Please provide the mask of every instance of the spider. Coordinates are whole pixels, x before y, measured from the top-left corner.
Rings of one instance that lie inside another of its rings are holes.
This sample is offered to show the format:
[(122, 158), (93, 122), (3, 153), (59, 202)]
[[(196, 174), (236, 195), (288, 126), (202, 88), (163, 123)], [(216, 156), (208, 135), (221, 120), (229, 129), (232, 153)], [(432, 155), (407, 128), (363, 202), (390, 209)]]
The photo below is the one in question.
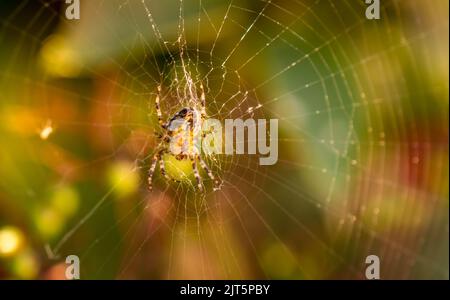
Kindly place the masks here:
[(200, 146), (201, 137), (203, 137), (202, 128), (203, 121), (206, 119), (205, 96), (203, 85), (200, 85), (201, 92), (200, 101), (201, 109), (190, 107), (184, 107), (174, 115), (166, 122), (163, 121), (162, 113), (160, 107), (160, 102), (161, 86), (157, 86), (158, 93), (155, 99), (155, 105), (159, 123), (164, 133), (157, 136), (162, 140), (159, 145), (160, 150), (153, 156), (151, 165), (148, 174), (148, 182), (149, 190), (152, 190), (152, 181), (156, 166), (159, 160), (160, 172), (167, 180), (177, 181), (169, 177), (165, 170), (165, 164), (162, 156), (166, 153), (173, 155), (178, 160), (191, 159), (192, 166), (198, 189), (203, 192), (202, 178), (200, 177), (197, 164), (200, 163), (201, 167), (205, 170), (209, 177), (214, 183), (216, 191), (219, 183), (201, 156)]

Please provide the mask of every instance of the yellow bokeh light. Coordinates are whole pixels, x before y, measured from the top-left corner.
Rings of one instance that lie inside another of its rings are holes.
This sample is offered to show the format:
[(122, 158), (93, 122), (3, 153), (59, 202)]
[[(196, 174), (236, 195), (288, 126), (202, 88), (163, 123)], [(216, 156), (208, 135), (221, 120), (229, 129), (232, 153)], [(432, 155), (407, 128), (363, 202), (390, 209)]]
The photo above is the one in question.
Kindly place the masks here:
[(56, 188), (51, 198), (51, 206), (57, 211), (66, 217), (70, 217), (75, 214), (79, 207), (80, 201), (79, 196), (76, 190), (69, 186), (61, 186)]
[(81, 67), (79, 63), (79, 58), (76, 51), (74, 50), (68, 45), (66, 40), (60, 35), (51, 35), (47, 40), (41, 50), (40, 55), (40, 60), (41, 64), (45, 71), (52, 75), (62, 77), (74, 77), (78, 76), (81, 71)]
[(118, 162), (111, 167), (108, 174), (108, 179), (111, 187), (114, 187), (114, 192), (120, 197), (125, 197), (130, 195), (137, 191), (139, 186), (139, 175), (133, 163), (127, 162)]
[(28, 249), (19, 254), (14, 260), (12, 266), (12, 270), (16, 277), (20, 279), (27, 279), (27, 280), (36, 278), (39, 272), (39, 268), (40, 268), (38, 260), (35, 254)]
[(22, 247), (24, 243), (24, 237), (22, 232), (18, 229), (14, 227), (8, 227), (10, 226), (0, 229), (0, 256), (11, 256), (16, 254)]
[(38, 211), (35, 216), (35, 225), (37, 229), (41, 235), (44, 239), (50, 239), (54, 237), (60, 233), (63, 228), (65, 223), (64, 216), (55, 208), (48, 207)]

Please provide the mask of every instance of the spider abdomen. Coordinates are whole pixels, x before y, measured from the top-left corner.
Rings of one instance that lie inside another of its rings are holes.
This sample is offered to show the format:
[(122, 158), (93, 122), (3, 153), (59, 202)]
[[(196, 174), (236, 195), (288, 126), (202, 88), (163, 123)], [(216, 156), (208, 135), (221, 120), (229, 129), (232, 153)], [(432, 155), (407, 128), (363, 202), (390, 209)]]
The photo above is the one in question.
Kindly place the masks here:
[(198, 145), (199, 136), (201, 131), (201, 121), (199, 117), (200, 114), (194, 109), (190, 108), (185, 108), (180, 111), (168, 122), (167, 127), (169, 137), (169, 150), (171, 154), (177, 157), (177, 159), (183, 159), (187, 157), (193, 157), (200, 154), (200, 151)]

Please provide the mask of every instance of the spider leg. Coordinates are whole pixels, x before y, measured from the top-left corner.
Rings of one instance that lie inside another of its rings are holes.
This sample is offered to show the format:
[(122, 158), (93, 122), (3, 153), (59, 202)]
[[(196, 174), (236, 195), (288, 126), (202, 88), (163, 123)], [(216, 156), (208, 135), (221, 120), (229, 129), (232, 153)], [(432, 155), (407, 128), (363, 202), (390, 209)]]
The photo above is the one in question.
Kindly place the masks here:
[(164, 160), (161, 155), (160, 153), (160, 158), (159, 162), (160, 166), (160, 171), (163, 176), (168, 180), (171, 180), (176, 181), (172, 179), (171, 179), (167, 173), (166, 172), (165, 168), (165, 164)]
[(197, 162), (195, 156), (191, 156), (190, 158), (191, 160), (194, 173), (194, 175), (196, 179), (197, 185), (200, 191), (203, 191), (203, 187), (201, 183), (201, 178), (199, 174), (197, 166)]
[(162, 113), (160, 107), (160, 98), (161, 86), (158, 86), (158, 94), (155, 99), (155, 106), (158, 118), (158, 121), (160, 125), (164, 130), (166, 127), (162, 118)]
[(198, 155), (198, 159), (202, 167), (206, 172), (212, 181), (213, 181), (215, 188), (213, 189), (217, 190), (220, 184), (219, 180), (216, 179), (216, 178), (206, 163), (201, 157), (202, 156)]
[(201, 114), (204, 116), (206, 116), (206, 100), (204, 88), (202, 83), (200, 84), (201, 94), (200, 98), (201, 106)]
[(153, 157), (152, 161), (151, 166), (148, 173), (148, 187), (151, 192), (152, 189), (152, 181), (154, 173), (158, 160), (160, 160), (160, 152), (157, 152)]

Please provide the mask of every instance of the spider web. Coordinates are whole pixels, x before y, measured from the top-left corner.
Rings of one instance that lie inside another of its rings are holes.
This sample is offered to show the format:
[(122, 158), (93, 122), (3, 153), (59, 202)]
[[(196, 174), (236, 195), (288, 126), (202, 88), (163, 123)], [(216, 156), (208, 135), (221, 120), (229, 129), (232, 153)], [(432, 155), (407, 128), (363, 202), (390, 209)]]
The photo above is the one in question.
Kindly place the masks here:
[[(77, 186), (82, 196), (79, 211), (56, 238), (36, 242), (51, 255), (43, 265), (50, 268), (72, 253), (80, 256), (83, 277), (91, 278), (364, 278), (366, 255), (377, 254), (383, 263), (383, 278), (448, 278), (448, 138), (448, 43), (440, 43), (448, 34), (448, 3), (438, 1), (434, 4), (415, 1), (382, 1), (381, 21), (366, 20), (364, 1), (208, 1), (204, 0), (82, 1), (81, 20), (72, 22), (64, 17), (64, 6), (55, 1), (38, 0), (39, 4), (23, 1), (1, 21), (0, 41), (16, 34), (1, 71), (3, 96), (18, 98), (20, 106), (32, 108), (43, 121), (50, 120), (56, 135), (45, 140), (27, 139), (22, 142), (34, 162), (52, 170), (41, 174), (43, 183), (52, 186)], [(221, 120), (229, 118), (279, 119), (280, 128), (278, 143), (280, 152), (276, 166), (260, 166), (256, 155), (219, 155), (204, 158), (208, 165), (222, 181), (221, 190), (213, 191), (206, 173), (200, 174), (208, 190), (200, 194), (189, 181), (178, 183), (168, 182), (157, 169), (154, 176), (154, 192), (147, 191), (147, 173), (158, 142), (155, 132), (159, 131), (154, 103), (158, 86), (162, 86), (161, 109), (165, 121), (184, 107), (192, 89), (198, 97), (200, 83), (205, 87), (207, 116)], [(57, 60), (50, 44), (68, 47), (57, 66), (47, 66), (46, 49), (51, 60)], [(24, 184), (16, 187), (16, 197), (23, 198), (39, 193), (39, 187)], [(25, 21), (21, 15), (36, 6), (33, 17)], [(20, 93), (10, 91), (8, 85), (22, 85)], [(57, 158), (46, 160), (43, 153), (54, 153)], [(119, 174), (109, 182), (107, 173)], [(89, 144), (88, 150), (79, 147), (83, 143)], [(419, 99), (429, 99), (420, 104), (414, 104)]]

